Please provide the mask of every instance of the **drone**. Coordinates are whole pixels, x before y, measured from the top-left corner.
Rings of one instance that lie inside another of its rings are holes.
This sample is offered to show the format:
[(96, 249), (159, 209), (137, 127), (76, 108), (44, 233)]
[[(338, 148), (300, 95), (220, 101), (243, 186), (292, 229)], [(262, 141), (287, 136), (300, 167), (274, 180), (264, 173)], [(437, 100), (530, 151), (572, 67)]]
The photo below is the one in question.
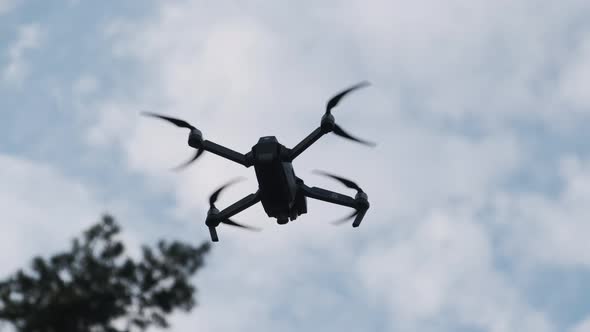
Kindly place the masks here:
[(376, 146), (374, 143), (357, 138), (347, 133), (337, 124), (331, 110), (339, 104), (341, 99), (352, 91), (368, 86), (370, 82), (362, 81), (338, 93), (327, 102), (325, 113), (322, 117), (320, 126), (312, 132), (294, 147), (290, 149), (279, 143), (275, 136), (262, 136), (247, 154), (243, 154), (208, 140), (204, 140), (201, 131), (186, 121), (150, 112), (143, 112), (144, 115), (161, 119), (180, 127), (189, 129), (188, 145), (197, 150), (192, 158), (177, 168), (183, 168), (194, 162), (206, 151), (247, 167), (254, 166), (259, 187), (256, 192), (248, 195), (222, 210), (218, 209), (215, 204), (221, 192), (230, 185), (238, 181), (238, 178), (228, 182), (216, 190), (209, 198), (209, 208), (205, 222), (213, 242), (219, 241), (216, 228), (221, 224), (252, 230), (259, 230), (256, 228), (240, 224), (229, 218), (260, 202), (269, 218), (276, 218), (278, 224), (283, 225), (296, 219), (299, 215), (307, 213), (307, 204), (306, 197), (355, 209), (352, 214), (333, 223), (340, 224), (354, 218), (352, 227), (358, 227), (369, 208), (368, 196), (356, 183), (341, 177), (322, 171), (314, 172), (337, 180), (347, 187), (357, 191), (356, 196), (352, 197), (318, 187), (308, 187), (301, 178), (296, 176), (291, 162), (323, 136), (331, 132), (346, 139), (370, 146)]

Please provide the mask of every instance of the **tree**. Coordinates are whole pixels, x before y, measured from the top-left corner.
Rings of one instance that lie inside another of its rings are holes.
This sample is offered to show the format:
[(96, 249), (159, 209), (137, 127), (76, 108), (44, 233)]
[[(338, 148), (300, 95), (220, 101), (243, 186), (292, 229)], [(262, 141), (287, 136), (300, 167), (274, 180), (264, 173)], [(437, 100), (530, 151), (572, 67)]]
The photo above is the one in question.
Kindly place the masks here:
[(210, 250), (208, 242), (196, 247), (178, 242), (160, 241), (154, 249), (143, 245), (141, 261), (136, 261), (124, 255), (125, 247), (116, 237), (120, 229), (111, 216), (103, 216), (102, 221), (85, 231), (81, 237), (74, 239), (68, 252), (59, 253), (48, 259), (37, 257), (33, 259), (30, 271), (20, 270), (0, 283), (0, 320), (10, 323), (20, 332), (116, 332), (143, 331), (152, 326), (164, 328), (168, 327), (166, 316), (178, 308), (189, 312), (195, 305), (194, 294), (196, 290), (189, 281), (190, 277), (204, 265), (204, 257)]

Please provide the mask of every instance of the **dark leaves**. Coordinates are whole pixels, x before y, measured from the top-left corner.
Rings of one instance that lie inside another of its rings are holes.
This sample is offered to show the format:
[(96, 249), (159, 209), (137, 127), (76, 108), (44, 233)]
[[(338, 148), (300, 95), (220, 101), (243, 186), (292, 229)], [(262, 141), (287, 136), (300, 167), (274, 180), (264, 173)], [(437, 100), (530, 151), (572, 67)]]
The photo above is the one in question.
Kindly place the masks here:
[(21, 270), (0, 283), (0, 320), (8, 321), (19, 331), (51, 332), (56, 331), (120, 331), (112, 324), (116, 320), (124, 319), (137, 330), (144, 330), (153, 325), (162, 328), (169, 327), (165, 316), (176, 310), (190, 310), (195, 304), (194, 295), (195, 289), (190, 283), (190, 277), (204, 265), (204, 256), (210, 249), (208, 243), (197, 247), (185, 243), (160, 241), (155, 248), (144, 246), (142, 258), (139, 262), (125, 256), (125, 248), (122, 242), (115, 240), (121, 230), (112, 217), (106, 215), (101, 222), (85, 231), (81, 239), (75, 239), (69, 251), (57, 254), (47, 259), (37, 257), (33, 259), (30, 272)]

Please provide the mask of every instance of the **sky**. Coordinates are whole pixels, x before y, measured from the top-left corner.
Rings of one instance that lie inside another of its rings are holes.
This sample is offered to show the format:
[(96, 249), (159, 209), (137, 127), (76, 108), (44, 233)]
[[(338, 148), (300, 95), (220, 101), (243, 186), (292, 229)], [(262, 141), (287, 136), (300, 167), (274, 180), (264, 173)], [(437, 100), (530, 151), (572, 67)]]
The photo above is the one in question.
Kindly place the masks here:
[(205, 138), (246, 154), (261, 136), (273, 135), (290, 148), (318, 126), (327, 100), (342, 89), (366, 79), (373, 85), (348, 96), (333, 112), (337, 123), (352, 134), (379, 143), (374, 149), (327, 134), (293, 162), (295, 173), (307, 183), (354, 196), (354, 191), (311, 172), (318, 168), (355, 180), (368, 194), (371, 207), (360, 228), (330, 225), (330, 221), (350, 213), (344, 208), (308, 199), (308, 213), (290, 224), (278, 225), (257, 206), (238, 215), (235, 220), (264, 228), (259, 234), (219, 226), (220, 242), (215, 244), (205, 267), (196, 277), (198, 307), (191, 314), (177, 313), (171, 319), (172, 331), (327, 331), (590, 332), (590, 246), (586, 238), (590, 231), (590, 93), (590, 2), (582, 0), (454, 0), (230, 1), (171, 1), (0, 0), (0, 209), (3, 213), (0, 276), (7, 276), (36, 255), (66, 249), (67, 241), (100, 218), (101, 213), (112, 213), (123, 228), (123, 236), (132, 255), (142, 243), (152, 243), (161, 238), (199, 243), (210, 240), (205, 224), (208, 196), (220, 185), (239, 175), (247, 178), (224, 192), (217, 205), (223, 207), (258, 189), (254, 171), (207, 153), (194, 165), (181, 172), (169, 171), (194, 153), (186, 144), (187, 132), (139, 114), (145, 110), (182, 118), (199, 127)]

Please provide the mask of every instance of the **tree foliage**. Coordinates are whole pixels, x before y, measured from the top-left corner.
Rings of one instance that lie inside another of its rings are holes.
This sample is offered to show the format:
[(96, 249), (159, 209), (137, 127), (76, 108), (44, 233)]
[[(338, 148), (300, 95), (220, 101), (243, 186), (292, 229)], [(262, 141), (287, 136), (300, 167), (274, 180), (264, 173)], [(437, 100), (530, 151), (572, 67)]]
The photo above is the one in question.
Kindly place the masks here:
[(151, 326), (163, 328), (169, 327), (166, 316), (177, 309), (189, 311), (195, 306), (194, 294), (196, 290), (189, 278), (204, 265), (204, 257), (210, 248), (208, 242), (196, 247), (184, 243), (160, 241), (154, 248), (143, 246), (141, 259), (137, 261), (125, 255), (125, 245), (116, 238), (121, 230), (112, 217), (104, 216), (101, 222), (85, 231), (81, 237), (74, 239), (69, 251), (56, 254), (49, 258), (35, 257), (28, 271), (20, 270), (0, 283), (0, 319), (8, 322), (21, 332), (66, 332), (71, 331), (116, 332), (143, 331)]

